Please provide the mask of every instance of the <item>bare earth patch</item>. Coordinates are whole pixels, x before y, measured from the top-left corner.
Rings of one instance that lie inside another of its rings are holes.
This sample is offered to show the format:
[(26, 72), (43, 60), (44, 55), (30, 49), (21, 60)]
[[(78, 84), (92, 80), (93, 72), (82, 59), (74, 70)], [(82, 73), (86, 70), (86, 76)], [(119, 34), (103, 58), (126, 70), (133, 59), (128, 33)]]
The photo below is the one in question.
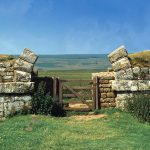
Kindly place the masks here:
[(108, 116), (105, 114), (99, 114), (97, 115), (83, 115), (71, 116), (71, 118), (73, 118), (77, 120), (89, 120), (103, 118)]

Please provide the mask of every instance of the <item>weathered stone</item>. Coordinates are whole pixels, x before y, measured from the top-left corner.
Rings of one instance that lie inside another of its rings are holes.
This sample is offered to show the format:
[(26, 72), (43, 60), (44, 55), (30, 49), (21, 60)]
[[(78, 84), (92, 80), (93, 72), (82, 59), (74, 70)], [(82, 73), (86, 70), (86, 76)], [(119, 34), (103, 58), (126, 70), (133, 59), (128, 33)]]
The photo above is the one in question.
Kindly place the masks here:
[(115, 73), (115, 79), (120, 80), (129, 80), (133, 79), (133, 73), (131, 68), (129, 68), (125, 70), (120, 70), (116, 72)]
[(13, 76), (3, 76), (3, 80), (13, 80)]
[(101, 97), (100, 95), (101, 98), (106, 98), (107, 97), (106, 93), (101, 93)]
[(101, 98), (100, 100), (102, 103), (107, 102), (111, 103), (109, 102), (115, 102), (115, 98)]
[(142, 91), (150, 90), (150, 81), (148, 80), (140, 80), (139, 79), (138, 84), (139, 89), (137, 90)]
[(115, 72), (116, 71), (123, 69), (131, 68), (131, 65), (129, 59), (126, 57), (125, 57), (121, 59), (116, 62), (113, 63), (112, 66)]
[(0, 72), (0, 76), (13, 76), (14, 73), (12, 72)]
[(0, 68), (0, 72), (4, 72), (6, 69), (7, 68)]
[(108, 57), (111, 63), (113, 63), (117, 61), (122, 58), (126, 57), (128, 55), (126, 50), (124, 46), (121, 46), (114, 51), (108, 55)]
[(109, 88), (103, 88), (103, 92), (110, 92), (112, 90)]
[(110, 88), (111, 86), (111, 84), (100, 84), (99, 87), (106, 88)]
[(109, 107), (109, 104), (107, 103), (101, 103), (101, 107), (105, 107), (103, 108)]
[(31, 101), (31, 95), (27, 95), (23, 96), (16, 96), (14, 97), (15, 101), (21, 101), (26, 102)]
[(141, 68), (141, 73), (143, 73), (148, 74), (149, 72), (149, 68), (147, 67), (143, 67), (145, 68)]
[(125, 70), (120, 70), (114, 73), (115, 79), (120, 80), (120, 79), (124, 79), (124, 78), (126, 74)]
[(12, 63), (10, 61), (6, 61), (4, 62), (0, 62), (0, 68), (8, 68), (12, 66)]
[(0, 83), (4, 82), (3, 81), (1, 74), (0, 77)]
[(138, 81), (136, 80), (115, 80), (117, 81), (113, 81), (112, 84), (112, 89), (116, 91), (138, 91)]
[(107, 97), (110, 98), (115, 98), (116, 96), (114, 92), (109, 92), (108, 94), (107, 92)]
[(129, 68), (125, 70), (126, 72), (126, 76), (123, 78), (129, 80), (133, 79), (133, 73), (132, 68)]
[(17, 59), (14, 65), (14, 69), (17, 70), (26, 72), (31, 73), (33, 68), (33, 64), (30, 63), (21, 59)]
[(0, 102), (0, 111), (3, 111), (3, 103)]
[(26, 47), (20, 57), (22, 59), (30, 63), (34, 64), (36, 61), (38, 57), (38, 56), (29, 49), (27, 48)]
[(114, 72), (102, 72), (98, 73), (92, 73), (92, 79), (95, 77), (99, 77), (100, 78), (100, 82), (99, 80), (100, 84), (102, 79), (102, 81), (105, 80), (114, 80)]
[(99, 83), (102, 84), (108, 84), (110, 80), (100, 80)]
[(101, 103), (101, 107), (107, 108), (108, 107), (116, 107), (116, 103), (114, 102), (110, 103)]
[(14, 73), (14, 82), (30, 82), (31, 80), (31, 74), (26, 72), (15, 70)]
[(134, 74), (139, 74), (140, 72), (140, 67), (135, 67), (132, 69)]
[(29, 93), (33, 91), (34, 87), (34, 83), (32, 82), (12, 82), (8, 83), (0, 83), (0, 93)]
[(150, 74), (147, 74), (145, 78), (146, 80), (150, 80)]
[(116, 100), (116, 107), (121, 109), (125, 109), (128, 99), (131, 99), (132, 98), (134, 94), (125, 93), (121, 94), (123, 93), (119, 94), (118, 92)]
[(0, 96), (0, 103), (3, 103), (4, 101), (4, 96)]

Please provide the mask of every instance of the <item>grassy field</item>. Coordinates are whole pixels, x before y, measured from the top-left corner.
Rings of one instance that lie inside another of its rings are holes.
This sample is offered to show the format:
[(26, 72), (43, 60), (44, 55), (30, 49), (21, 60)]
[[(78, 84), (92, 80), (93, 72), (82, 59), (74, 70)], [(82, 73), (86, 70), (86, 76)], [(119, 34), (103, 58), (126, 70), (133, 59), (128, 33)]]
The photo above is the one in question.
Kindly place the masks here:
[(39, 70), (39, 76), (44, 77), (44, 76), (55, 77), (59, 77), (65, 79), (91, 79), (92, 77), (92, 73), (96, 73), (101, 71), (105, 71), (103, 70)]
[(25, 116), (18, 116), (8, 119), (7, 118), (4, 122), (0, 122), (0, 149), (3, 150), (149, 150), (150, 144), (150, 127), (148, 124), (144, 124), (140, 123), (134, 118), (127, 113), (114, 111), (110, 111), (104, 112), (107, 116), (103, 118), (88, 120), (80, 120), (76, 118), (70, 117), (59, 118), (55, 118), (48, 116), (33, 116), (29, 115)]

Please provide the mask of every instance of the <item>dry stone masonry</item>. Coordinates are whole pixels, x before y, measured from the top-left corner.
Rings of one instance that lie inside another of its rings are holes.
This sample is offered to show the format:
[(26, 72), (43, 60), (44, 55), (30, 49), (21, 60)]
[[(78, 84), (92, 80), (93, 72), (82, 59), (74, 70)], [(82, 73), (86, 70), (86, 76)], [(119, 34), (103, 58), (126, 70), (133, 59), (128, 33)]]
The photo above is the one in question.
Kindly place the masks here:
[[(112, 95), (111, 100), (113, 100), (113, 104), (115, 102), (117, 108), (119, 108), (124, 109), (127, 99), (133, 97), (138, 93), (146, 94), (150, 94), (150, 68), (148, 67), (146, 67), (132, 66), (131, 61), (128, 55), (128, 53), (125, 47), (126, 46), (121, 46), (107, 56), (112, 66), (113, 72), (104, 72), (96, 73), (92, 74), (92, 77), (96, 76), (100, 77), (100, 79), (107, 76), (107, 78), (110, 77), (110, 78), (113, 77), (108, 83), (110, 84), (111, 90)], [(101, 106), (103, 106), (103, 103), (109, 103), (105, 106), (109, 107), (110, 100), (109, 102), (107, 102), (108, 98), (107, 96), (110, 91), (108, 93), (108, 91), (104, 93), (104, 90), (100, 88), (101, 97), (100, 98)], [(104, 82), (100, 83), (100, 86), (103, 87), (103, 83)]]
[(13, 113), (16, 111), (22, 110), (24, 106), (29, 107), (30, 107), (31, 95), (32, 91), (33, 93), (34, 86), (34, 82), (31, 82), (31, 78), (33, 70), (34, 65), (37, 59), (38, 58), (36, 54), (35, 54), (30, 50), (26, 48), (25, 48), (23, 52), (18, 59), (5, 61), (0, 62), (0, 118), (6, 117), (7, 116), (11, 113)]
[(115, 91), (112, 88), (112, 82), (115, 78), (114, 77), (114, 73), (112, 72), (101, 72), (99, 73), (93, 73), (92, 75), (93, 79), (94, 77), (98, 77), (99, 81), (99, 87), (100, 99), (99, 99), (101, 107), (103, 108), (112, 107), (116, 107), (115, 99), (116, 95)]

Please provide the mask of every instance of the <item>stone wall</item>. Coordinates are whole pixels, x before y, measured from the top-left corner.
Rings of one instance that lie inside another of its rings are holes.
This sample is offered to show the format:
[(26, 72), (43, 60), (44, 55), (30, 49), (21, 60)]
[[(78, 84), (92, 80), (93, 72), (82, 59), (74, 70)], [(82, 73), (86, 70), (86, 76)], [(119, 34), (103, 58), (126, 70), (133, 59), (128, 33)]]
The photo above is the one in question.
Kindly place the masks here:
[(13, 113), (22, 109), (23, 109), (24, 106), (29, 107), (30, 107), (31, 93), (33, 92), (34, 86), (34, 82), (31, 82), (31, 80), (34, 64), (35, 63), (37, 59), (37, 55), (36, 55), (30, 50), (26, 48), (21, 55), (17, 59), (13, 60), (4, 61), (0, 62), (0, 118), (6, 117), (7, 116), (11, 113)]
[(131, 62), (126, 49), (124, 46), (121, 46), (110, 54), (109, 53), (108, 57), (112, 65), (112, 67), (114, 71), (115, 80), (113, 81), (112, 82), (112, 89), (117, 92), (116, 102), (116, 106), (119, 108), (124, 108), (124, 106), (128, 97), (134, 96), (136, 94), (142, 93), (150, 94), (150, 68), (148, 67), (143, 67), (141, 68), (137, 66), (132, 66)]
[(116, 94), (114, 90), (112, 88), (112, 81), (114, 81), (115, 77), (114, 78), (114, 73), (112, 72), (102, 72), (98, 73), (94, 73), (92, 74), (92, 78), (97, 77), (98, 77), (99, 81), (98, 83), (99, 85), (99, 102), (100, 100), (99, 104), (102, 106), (99, 106), (103, 108), (112, 107), (116, 107), (116, 103), (115, 100)]
[[(92, 77), (96, 76), (100, 78), (100, 98), (101, 106), (104, 107), (102, 106), (110, 107), (115, 106), (118, 108), (124, 109), (125, 104), (127, 100), (127, 98), (132, 97), (138, 93), (146, 94), (150, 94), (150, 68), (146, 67), (132, 66), (131, 61), (128, 55), (128, 53), (125, 47), (121, 46), (107, 56), (112, 66), (112, 72), (106, 72), (94, 73), (93, 72)], [(109, 78), (111, 79), (106, 79)], [(105, 84), (106, 81), (106, 86)]]

